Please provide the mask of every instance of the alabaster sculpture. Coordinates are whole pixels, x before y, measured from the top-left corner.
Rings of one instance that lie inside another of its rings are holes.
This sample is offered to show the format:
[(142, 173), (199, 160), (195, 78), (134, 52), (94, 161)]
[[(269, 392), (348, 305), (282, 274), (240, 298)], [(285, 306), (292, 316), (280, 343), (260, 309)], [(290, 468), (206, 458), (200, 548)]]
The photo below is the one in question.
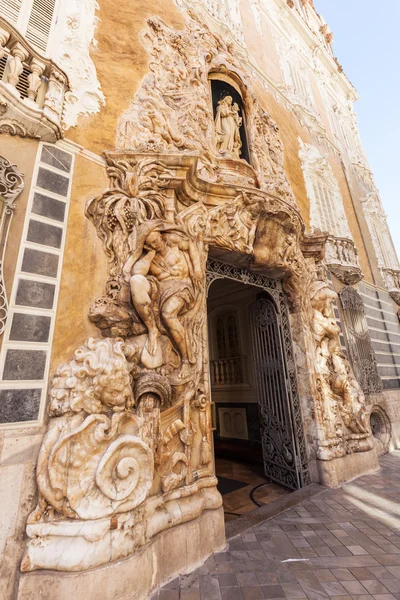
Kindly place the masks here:
[[(230, 253), (232, 263), (283, 281), (290, 308), (300, 324), (297, 343), (310, 359), (304, 375), (312, 395), (315, 436), (312, 449), (322, 461), (371, 448), (364, 397), (341, 350), (332, 311), (335, 295), (324, 278), (319, 237), (315, 254), (303, 252), (305, 227), (284, 171), (283, 148), (277, 127), (249, 89), (248, 76), (223, 40), (191, 17), (186, 28), (178, 32), (166, 26), (161, 19), (151, 18), (142, 38), (151, 58), (149, 71), (129, 108), (119, 121), (117, 151), (106, 153), (110, 188), (87, 202), (86, 215), (96, 229), (109, 260), (109, 273), (104, 273), (105, 293), (89, 307), (88, 317), (100, 334), (79, 347), (69, 362), (58, 367), (50, 384), (49, 425), (40, 453), (37, 470), (38, 506), (28, 519), (27, 534), (29, 539), (22, 569), (84, 570), (135, 554), (161, 532), (197, 518), (204, 510), (217, 511), (222, 505), (213, 466), (206, 318), (206, 289), (207, 257), (214, 252)], [(239, 108), (228, 95), (219, 102), (215, 119), (211, 107), (209, 76), (220, 71), (242, 89), (252, 166), (241, 159)]]

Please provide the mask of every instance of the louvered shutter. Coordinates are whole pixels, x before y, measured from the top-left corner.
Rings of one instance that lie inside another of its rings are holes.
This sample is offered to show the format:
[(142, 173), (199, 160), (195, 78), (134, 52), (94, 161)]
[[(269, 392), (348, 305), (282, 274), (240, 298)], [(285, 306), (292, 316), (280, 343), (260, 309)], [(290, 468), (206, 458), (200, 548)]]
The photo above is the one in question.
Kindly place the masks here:
[(8, 20), (12, 24), (16, 26), (17, 25), (21, 7), (22, 3), (22, 0), (0, 0), (0, 15)]
[(27, 40), (44, 52), (46, 52), (49, 36), (51, 30), (56, 0), (33, 0), (30, 14), (25, 35)]
[(319, 216), (321, 230), (326, 231), (332, 235), (340, 235), (337, 225), (337, 218), (335, 215), (335, 201), (331, 191), (319, 179), (315, 177), (313, 183), (313, 188)]

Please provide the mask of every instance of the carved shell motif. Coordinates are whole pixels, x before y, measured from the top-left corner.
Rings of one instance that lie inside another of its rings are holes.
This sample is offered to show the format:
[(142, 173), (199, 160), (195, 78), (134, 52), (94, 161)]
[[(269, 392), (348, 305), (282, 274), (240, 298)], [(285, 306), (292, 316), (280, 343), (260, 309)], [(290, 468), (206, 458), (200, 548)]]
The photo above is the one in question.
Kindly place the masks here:
[(104, 517), (134, 509), (146, 499), (152, 483), (154, 468), (152, 450), (139, 437), (140, 418), (131, 413), (126, 412), (121, 414), (115, 414), (111, 419), (105, 415), (97, 414), (84, 417), (82, 415), (66, 416), (53, 420), (45, 439), (39, 456), (37, 480), (40, 491), (49, 503), (59, 512), (70, 518), (93, 519)]

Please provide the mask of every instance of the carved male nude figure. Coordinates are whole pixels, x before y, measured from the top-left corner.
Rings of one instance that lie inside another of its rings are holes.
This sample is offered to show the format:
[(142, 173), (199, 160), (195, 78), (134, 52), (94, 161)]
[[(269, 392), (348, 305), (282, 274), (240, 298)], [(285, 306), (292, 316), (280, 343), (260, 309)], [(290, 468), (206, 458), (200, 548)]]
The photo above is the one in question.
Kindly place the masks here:
[[(167, 329), (182, 358), (183, 363), (189, 363), (194, 362), (188, 347), (185, 328), (181, 322), (181, 318), (195, 303), (196, 294), (191, 278), (193, 270), (193, 265), (191, 260), (190, 243), (181, 234), (171, 232), (162, 234), (158, 231), (153, 231), (146, 236), (143, 249), (146, 253), (132, 265), (132, 259), (127, 261), (124, 270), (126, 274), (131, 273), (129, 281), (133, 305), (148, 331), (148, 340), (145, 348), (150, 356), (155, 356), (158, 348), (158, 340), (161, 333), (157, 322), (156, 313), (158, 312), (161, 322)], [(157, 290), (155, 294), (154, 284)]]

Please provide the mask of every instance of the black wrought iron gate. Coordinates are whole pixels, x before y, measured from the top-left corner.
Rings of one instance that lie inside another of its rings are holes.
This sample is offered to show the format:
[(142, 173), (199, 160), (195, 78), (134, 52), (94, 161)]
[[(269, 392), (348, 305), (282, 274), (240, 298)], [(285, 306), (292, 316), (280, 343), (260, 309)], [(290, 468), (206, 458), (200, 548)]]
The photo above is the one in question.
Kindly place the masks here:
[(302, 486), (301, 464), (299, 464), (299, 451), (290, 396), (287, 368), (282, 341), (280, 318), (276, 310), (274, 302), (267, 297), (261, 297), (254, 302), (250, 308), (251, 327), (254, 367), (256, 378), (260, 412), (260, 423), (265, 476), (292, 489), (296, 489)]
[(254, 366), (260, 410), (260, 421), (265, 474), (270, 479), (292, 489), (297, 489), (311, 482), (309, 473), (306, 448), (294, 357), (288, 310), (285, 295), (282, 290), (281, 282), (210, 258), (207, 264), (208, 285), (217, 278), (228, 278), (261, 288), (267, 292), (257, 299), (250, 309)]

